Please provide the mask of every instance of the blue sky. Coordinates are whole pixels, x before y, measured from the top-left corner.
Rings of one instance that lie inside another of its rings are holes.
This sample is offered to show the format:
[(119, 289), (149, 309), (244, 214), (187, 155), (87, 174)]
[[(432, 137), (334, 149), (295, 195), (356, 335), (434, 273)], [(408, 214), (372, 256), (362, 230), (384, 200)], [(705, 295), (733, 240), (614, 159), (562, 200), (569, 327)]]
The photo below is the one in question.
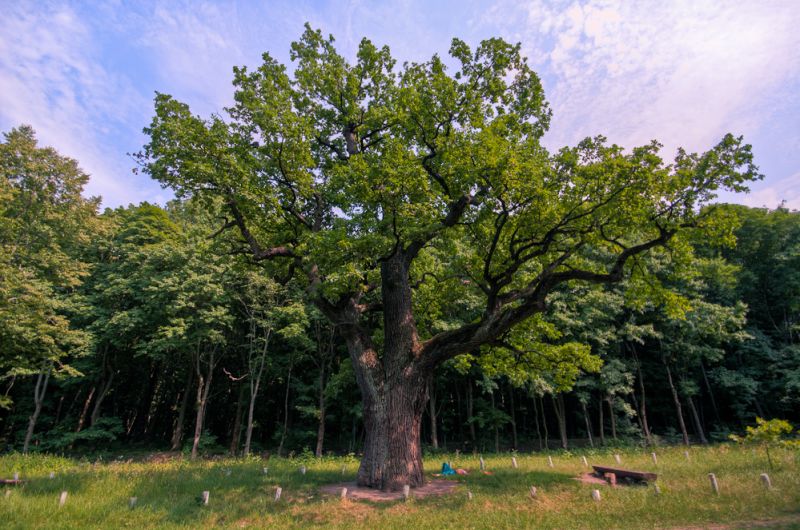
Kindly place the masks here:
[(363, 35), (377, 44), (388, 44), (397, 60), (425, 60), (435, 53), (445, 55), (454, 36), (474, 45), (492, 35), (522, 43), (523, 51), (541, 76), (555, 116), (545, 142), (550, 149), (572, 144), (589, 135), (602, 134), (627, 148), (657, 138), (670, 156), (679, 145), (696, 152), (709, 148), (726, 132), (743, 135), (752, 144), (765, 180), (754, 185), (751, 194), (721, 198), (754, 206), (776, 207), (783, 199), (791, 207), (800, 210), (800, 0), (718, 0), (670, 1), (627, 0), (359, 1), (340, 2), (304, 1), (131, 1), (61, 2), (0, 0), (4, 13), (0, 20), (0, 131), (24, 123), (34, 126), (43, 142), (76, 159), (92, 177), (86, 193), (102, 196), (106, 207), (146, 200), (162, 203), (172, 195), (145, 176), (132, 174), (133, 163), (127, 153), (138, 151), (146, 140), (140, 130), (150, 121), (154, 92), (167, 92), (188, 103), (200, 115), (218, 112), (232, 100), (231, 73), (233, 65), (257, 66), (264, 51), (287, 63), (289, 44), (301, 34), (304, 21), (334, 35), (342, 52), (350, 58)]

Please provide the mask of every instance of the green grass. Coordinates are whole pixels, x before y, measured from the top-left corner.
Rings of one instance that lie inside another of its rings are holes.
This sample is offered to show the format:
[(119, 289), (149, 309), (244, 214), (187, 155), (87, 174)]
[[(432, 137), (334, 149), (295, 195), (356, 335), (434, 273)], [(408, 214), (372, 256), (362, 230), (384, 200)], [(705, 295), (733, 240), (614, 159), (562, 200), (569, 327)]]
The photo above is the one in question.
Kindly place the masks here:
[[(710, 523), (730, 523), (735, 527), (744, 522), (772, 520), (770, 527), (800, 528), (800, 477), (797, 452), (778, 450), (774, 453), (775, 469), (770, 471), (763, 452), (727, 445), (691, 449), (688, 461), (682, 447), (656, 449), (659, 464), (653, 464), (649, 450), (611, 450), (604, 452), (551, 453), (555, 467), (549, 467), (546, 454), (517, 454), (519, 469), (511, 469), (511, 454), (483, 456), (492, 475), (479, 474), (478, 456), (437, 455), (426, 459), (426, 472), (436, 472), (444, 460), (473, 471), (469, 476), (456, 478), (461, 483), (454, 495), (401, 502), (377, 503), (345, 501), (319, 494), (320, 485), (354, 479), (358, 461), (345, 458), (303, 459), (272, 459), (267, 463), (257, 459), (190, 462), (142, 463), (117, 461), (96, 464), (49, 456), (8, 455), (0, 458), (0, 477), (9, 478), (17, 471), (27, 484), (20, 487), (6, 487), (0, 496), (0, 524), (4, 528), (245, 528), (321, 526), (412, 529), (417, 528), (639, 528), (702, 527)], [(572, 478), (585, 471), (580, 456), (586, 455), (590, 463), (615, 466), (613, 453), (622, 455), (622, 467), (659, 472), (660, 496), (650, 487), (611, 487), (581, 483)], [(713, 494), (707, 475), (714, 472), (720, 484), (720, 495)], [(197, 499), (203, 490), (211, 491), (209, 506), (200, 506)], [(758, 477), (768, 471), (774, 488), (767, 491)], [(273, 502), (275, 486), (284, 488), (281, 502)], [(58, 508), (59, 492), (68, 491), (66, 506)], [(591, 489), (601, 489), (602, 502), (591, 500)], [(533, 501), (528, 495), (529, 486), (536, 485), (539, 498)], [(127, 503), (132, 496), (138, 497), (137, 507), (130, 510)], [(302, 464), (309, 469), (305, 476), (297, 470)], [(264, 466), (269, 465), (268, 476), (261, 473)], [(474, 494), (468, 501), (467, 490)]]

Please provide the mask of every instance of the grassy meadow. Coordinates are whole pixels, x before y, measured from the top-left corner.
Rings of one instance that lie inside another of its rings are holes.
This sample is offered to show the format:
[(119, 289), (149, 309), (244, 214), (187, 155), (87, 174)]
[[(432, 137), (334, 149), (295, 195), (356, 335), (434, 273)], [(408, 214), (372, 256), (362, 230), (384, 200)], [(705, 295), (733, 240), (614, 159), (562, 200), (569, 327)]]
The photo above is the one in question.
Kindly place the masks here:
[[(52, 456), (11, 454), (0, 458), (0, 478), (11, 478), (15, 472), (26, 482), (23, 486), (5, 487), (0, 497), (0, 527), (5, 528), (279, 528), (312, 526), (385, 529), (438, 528), (704, 528), (717, 523), (716, 529), (745, 527), (800, 528), (800, 453), (786, 449), (771, 450), (775, 468), (770, 470), (763, 450), (729, 445), (690, 448), (687, 460), (683, 447), (657, 448), (657, 464), (652, 461), (649, 448), (574, 452), (551, 452), (553, 467), (548, 464), (548, 453), (516, 454), (518, 469), (512, 469), (510, 454), (483, 456), (492, 475), (480, 474), (477, 455), (432, 455), (425, 460), (428, 475), (440, 470), (443, 460), (471, 471), (470, 475), (451, 478), (461, 483), (452, 495), (414, 500), (376, 503), (346, 500), (320, 494), (319, 486), (353, 479), (359, 462), (351, 457), (275, 459), (231, 459), (198, 461), (172, 460), (161, 463), (129, 462), (126, 456), (109, 461), (88, 462)], [(584, 483), (573, 478), (586, 470), (580, 456), (586, 456), (590, 464), (615, 466), (614, 453), (621, 455), (621, 467), (659, 473), (660, 494), (651, 486), (609, 486)], [(719, 483), (719, 496), (712, 491), (707, 473), (715, 473)], [(769, 472), (773, 488), (765, 488), (758, 475)], [(204, 490), (210, 491), (209, 505), (203, 507), (198, 499)], [(602, 500), (596, 503), (590, 496), (593, 489), (601, 490)], [(65, 505), (59, 508), (60, 492), (69, 492)], [(280, 502), (273, 501), (277, 486), (283, 488)], [(529, 486), (537, 486), (537, 499), (530, 499)], [(130, 509), (129, 498), (135, 496), (138, 504)], [(307, 474), (300, 474), (300, 466), (306, 466)]]

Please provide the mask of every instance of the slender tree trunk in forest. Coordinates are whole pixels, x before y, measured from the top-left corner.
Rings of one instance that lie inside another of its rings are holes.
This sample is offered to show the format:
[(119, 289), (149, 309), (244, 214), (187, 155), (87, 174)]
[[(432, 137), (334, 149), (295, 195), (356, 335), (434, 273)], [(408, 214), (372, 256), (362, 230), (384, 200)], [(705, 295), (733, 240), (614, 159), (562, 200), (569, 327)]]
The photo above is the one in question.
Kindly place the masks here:
[(703, 427), (693, 398), (690, 395), (687, 400), (694, 423), (696, 433), (702, 444), (707, 445), (708, 441), (705, 435)]
[(470, 440), (474, 451), (476, 448), (476, 433), (473, 418), (474, 407), (473, 394), (472, 382), (470, 378), (467, 385), (467, 421), (469, 426)]
[(563, 399), (563, 394), (559, 393), (557, 397), (551, 394), (551, 399), (556, 416), (558, 425), (561, 444), (562, 449), (568, 449), (568, 443), (566, 425), (566, 420), (565, 405)]
[(701, 360), (700, 364), (703, 377), (704, 381), (710, 400), (714, 414), (717, 424), (721, 425), (722, 423), (714, 394), (710, 384), (704, 364), (705, 363)]
[(325, 433), (325, 426), (326, 404), (325, 393), (327, 370), (327, 358), (321, 362), (319, 379), (318, 396), (319, 417), (318, 422), (317, 437), (316, 441), (315, 456), (320, 459), (323, 455), (323, 448)]
[(614, 409), (614, 399), (612, 396), (608, 396), (606, 399), (609, 409), (609, 416), (611, 427), (612, 433), (612, 437), (615, 441), (617, 440), (616, 421), (616, 415)]
[[(495, 453), (500, 453), (499, 430), (496, 420), (494, 423), (494, 447)], [(491, 400), (492, 412), (496, 413), (497, 410), (496, 407), (494, 391), (490, 392)]]
[(511, 416), (512, 440), (512, 449), (516, 452), (518, 445), (518, 439), (517, 426), (515, 406), (514, 397), (514, 389), (512, 385), (508, 385), (509, 393), (509, 401)]
[(230, 456), (237, 456), (241, 437), (242, 418), (243, 412), (242, 410), (245, 392), (245, 386), (240, 384), (234, 421), (229, 449)]
[(79, 417), (78, 424), (75, 432), (80, 432), (84, 426), (87, 414), (93, 397), (96, 390), (96, 386), (92, 386), (82, 409), (82, 411)]
[(179, 450), (181, 446), (183, 436), (186, 410), (188, 405), (188, 399), (191, 391), (191, 387), (193, 380), (194, 370), (188, 370), (186, 384), (182, 394), (179, 394), (178, 399), (181, 401), (178, 409), (178, 415), (174, 422), (171, 440), (171, 450), (174, 451)]
[(245, 442), (242, 454), (246, 457), (250, 454), (252, 437), (252, 433), (254, 425), (254, 408), (265, 368), (268, 349), (272, 330), (266, 328), (264, 336), (263, 349), (258, 360), (257, 369), (254, 374), (251, 367), (251, 376), (248, 383), (249, 389), (249, 399), (247, 421), (245, 435)]
[(90, 426), (94, 426), (100, 416), (101, 406), (110, 389), (114, 379), (114, 372), (112, 371), (106, 379), (101, 383), (100, 390), (95, 401), (95, 402), (90, 419)]
[(600, 442), (603, 447), (605, 444), (605, 440), (604, 417), (604, 413), (603, 400), (601, 399), (599, 403), (598, 409), (599, 421), (599, 428)]
[(549, 451), (549, 435), (543, 397), (539, 395), (539, 406), (541, 413), (543, 430), (544, 432), (544, 448)]
[(191, 455), (192, 460), (197, 459), (200, 440), (202, 433), (206, 407), (211, 385), (215, 363), (215, 351), (212, 349), (209, 354), (208, 370), (204, 379), (201, 367), (200, 351), (197, 352), (196, 361), (196, 372), (198, 379), (196, 399), (196, 412), (195, 429)]
[(649, 426), (647, 414), (645, 387), (640, 365), (637, 362), (637, 369), (640, 389), (639, 412), (642, 424), (643, 434), (644, 434), (647, 445), (652, 445), (652, 435)]
[(679, 424), (681, 431), (684, 445), (689, 446), (689, 439), (688, 434), (682, 413), (682, 408), (677, 390), (674, 383), (669, 365), (665, 357), (661, 359), (666, 369), (669, 385), (675, 406)]
[(456, 409), (457, 419), (456, 424), (457, 424), (459, 440), (459, 446), (463, 449), (465, 446), (464, 432), (463, 425), (463, 415), (461, 394), (458, 386), (456, 386), (455, 391), (456, 401), (457, 405)]
[(34, 389), (34, 411), (30, 418), (23, 445), (23, 454), (28, 452), (30, 443), (34, 433), (35, 427), (43, 405), (43, 402), (52, 368), (52, 365), (48, 365), (40, 370)]
[(539, 418), (539, 414), (537, 402), (537, 398), (533, 395), (532, 399), (534, 424), (537, 436), (538, 444), (538, 450), (542, 451), (543, 447), (543, 443), (542, 438)]
[(284, 419), (282, 432), (278, 449), (278, 456), (283, 456), (283, 450), (288, 431), (289, 409), (289, 398), (290, 388), (293, 366), (291, 363), (288, 370), (284, 399)]
[(61, 415), (63, 404), (65, 398), (64, 394), (59, 398), (57, 407), (56, 412), (52, 426), (53, 428), (59, 424), (61, 417)]
[(431, 435), (431, 444), (434, 449), (438, 449), (439, 446), (437, 432), (437, 422), (436, 405), (434, 381), (432, 377), (429, 384), (429, 411)]
[(581, 405), (584, 418), (585, 422), (586, 430), (590, 446), (590, 447), (594, 448), (591, 423), (585, 402), (581, 401)]

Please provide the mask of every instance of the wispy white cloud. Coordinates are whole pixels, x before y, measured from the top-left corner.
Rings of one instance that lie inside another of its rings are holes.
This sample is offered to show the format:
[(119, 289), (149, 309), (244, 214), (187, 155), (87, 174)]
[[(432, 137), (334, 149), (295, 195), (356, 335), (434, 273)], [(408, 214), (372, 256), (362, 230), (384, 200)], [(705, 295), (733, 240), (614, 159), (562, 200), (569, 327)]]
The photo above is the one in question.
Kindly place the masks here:
[(671, 149), (680, 144), (692, 150), (705, 149), (727, 131), (754, 131), (771, 116), (763, 110), (778, 111), (790, 102), (785, 93), (777, 96), (775, 88), (800, 73), (800, 11), (794, 1), (756, 3), (685, 0), (674, 2), (624, 2), (620, 0), (592, 0), (568, 3), (533, 1), (526, 4), (526, 17), (529, 34), (527, 53), (552, 75), (549, 95), (555, 111), (551, 142), (572, 143), (581, 137), (602, 132), (623, 145), (641, 144), (657, 137)]
[(160, 91), (172, 91), (177, 98), (190, 101), (200, 113), (219, 112), (233, 101), (231, 83), (233, 66), (244, 64), (246, 55), (244, 49), (249, 37), (244, 29), (235, 3), (216, 4), (208, 2), (191, 2), (185, 3), (159, 2), (143, 14), (146, 21), (140, 25), (145, 29), (138, 44), (157, 58), (156, 65), (162, 85)]
[(22, 4), (8, 4), (9, 11), (0, 19), (0, 122), (6, 128), (24, 123), (32, 125), (37, 132), (41, 143), (54, 146), (62, 153), (77, 159), (82, 168), (92, 176), (86, 190), (89, 195), (103, 195), (105, 204), (113, 205), (154, 198), (135, 184), (130, 169), (132, 164), (125, 158), (109, 152), (115, 148), (108, 138), (114, 127), (126, 124), (143, 101), (125, 77), (105, 69), (94, 60), (95, 50), (90, 27), (68, 6), (34, 9)]

